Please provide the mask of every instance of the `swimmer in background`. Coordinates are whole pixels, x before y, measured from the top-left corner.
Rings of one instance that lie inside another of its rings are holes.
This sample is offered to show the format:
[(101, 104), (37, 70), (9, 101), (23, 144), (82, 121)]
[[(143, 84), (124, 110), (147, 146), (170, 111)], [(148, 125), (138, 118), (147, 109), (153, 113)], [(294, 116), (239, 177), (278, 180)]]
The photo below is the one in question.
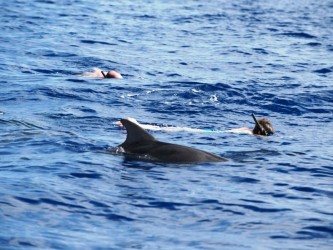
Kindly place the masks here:
[[(184, 127), (166, 127), (153, 125), (143, 124), (138, 123), (136, 119), (132, 118), (125, 118), (127, 119), (134, 123), (138, 124), (140, 126), (144, 129), (150, 130), (154, 130), (176, 132), (183, 131), (196, 133), (197, 132), (226, 132), (243, 134), (258, 135), (267, 136), (271, 135), (275, 132), (271, 123), (268, 119), (264, 118), (259, 119), (257, 120), (255, 116), (252, 113), (252, 116), (255, 122), (255, 127), (252, 129), (245, 127), (235, 129), (220, 131), (216, 131), (208, 129), (199, 129)], [(122, 123), (119, 121), (115, 123), (115, 124), (121, 127), (123, 127)]]
[(84, 78), (85, 77), (98, 78), (110, 78), (121, 79), (123, 78), (121, 74), (118, 72), (114, 70), (109, 71), (105, 73), (100, 69), (96, 67), (94, 67), (93, 70), (93, 72), (87, 72), (83, 73)]

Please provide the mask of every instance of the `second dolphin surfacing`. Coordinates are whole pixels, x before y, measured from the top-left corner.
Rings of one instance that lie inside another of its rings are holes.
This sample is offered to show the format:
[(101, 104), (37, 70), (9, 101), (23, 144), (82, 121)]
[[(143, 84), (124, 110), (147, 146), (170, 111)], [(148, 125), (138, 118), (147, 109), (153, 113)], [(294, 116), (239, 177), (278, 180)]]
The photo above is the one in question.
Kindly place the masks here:
[(127, 137), (125, 141), (120, 145), (112, 149), (112, 152), (121, 153), (127, 156), (151, 161), (168, 163), (185, 164), (195, 163), (212, 162), (223, 162), (227, 160), (220, 157), (204, 151), (189, 147), (176, 144), (169, 143), (163, 142), (157, 140), (150, 134), (138, 125), (126, 119), (122, 119), (121, 122), (127, 131)]

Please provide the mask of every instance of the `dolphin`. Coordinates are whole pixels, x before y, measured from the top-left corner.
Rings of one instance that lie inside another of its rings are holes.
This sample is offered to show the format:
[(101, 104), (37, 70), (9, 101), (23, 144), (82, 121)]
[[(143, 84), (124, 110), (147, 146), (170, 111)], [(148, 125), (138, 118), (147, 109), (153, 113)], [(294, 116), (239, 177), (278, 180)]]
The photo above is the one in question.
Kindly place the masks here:
[(220, 157), (204, 151), (189, 147), (181, 145), (175, 144), (159, 141), (146, 131), (138, 125), (126, 119), (121, 119), (121, 122), (126, 129), (127, 133), (126, 139), (123, 143), (116, 147), (111, 150), (111, 152), (124, 154), (125, 156), (137, 158), (150, 161), (167, 163), (186, 164), (194, 163), (215, 162), (223, 162), (227, 160)]

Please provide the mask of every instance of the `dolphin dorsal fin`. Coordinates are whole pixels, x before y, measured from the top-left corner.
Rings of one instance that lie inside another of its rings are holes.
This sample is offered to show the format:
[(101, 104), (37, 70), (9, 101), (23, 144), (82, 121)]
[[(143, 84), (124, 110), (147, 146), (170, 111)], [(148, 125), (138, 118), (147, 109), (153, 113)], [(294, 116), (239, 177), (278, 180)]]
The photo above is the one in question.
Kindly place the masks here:
[(121, 145), (125, 146), (124, 145), (130, 144), (141, 141), (156, 141), (156, 140), (152, 135), (147, 132), (137, 124), (136, 124), (132, 122), (127, 119), (121, 119), (121, 122), (126, 129), (127, 131), (127, 136), (125, 142)]

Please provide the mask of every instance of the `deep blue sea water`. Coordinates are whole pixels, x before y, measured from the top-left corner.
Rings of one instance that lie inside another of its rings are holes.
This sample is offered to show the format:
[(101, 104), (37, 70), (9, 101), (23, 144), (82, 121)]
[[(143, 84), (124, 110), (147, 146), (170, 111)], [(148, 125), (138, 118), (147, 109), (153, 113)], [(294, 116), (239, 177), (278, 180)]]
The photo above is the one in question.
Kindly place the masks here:
[[(333, 4), (331, 0), (259, 1), (140, 0), (136, 1), (70, 0), (45, 0), (33, 1), (13, 0), (0, 3), (0, 219), (0, 249), (266, 249), (332, 249), (333, 243), (333, 34)], [(106, 148), (120, 145), (127, 135), (113, 123), (124, 117), (134, 117), (142, 123), (222, 130), (253, 125), (251, 114), (270, 118), (276, 130), (276, 135), (266, 138), (227, 133), (150, 132), (158, 139), (202, 149), (227, 158), (227, 162), (184, 166), (128, 160), (118, 155), (105, 154)], [(85, 78), (79, 75), (93, 67), (119, 70), (124, 76), (123, 80)]]

